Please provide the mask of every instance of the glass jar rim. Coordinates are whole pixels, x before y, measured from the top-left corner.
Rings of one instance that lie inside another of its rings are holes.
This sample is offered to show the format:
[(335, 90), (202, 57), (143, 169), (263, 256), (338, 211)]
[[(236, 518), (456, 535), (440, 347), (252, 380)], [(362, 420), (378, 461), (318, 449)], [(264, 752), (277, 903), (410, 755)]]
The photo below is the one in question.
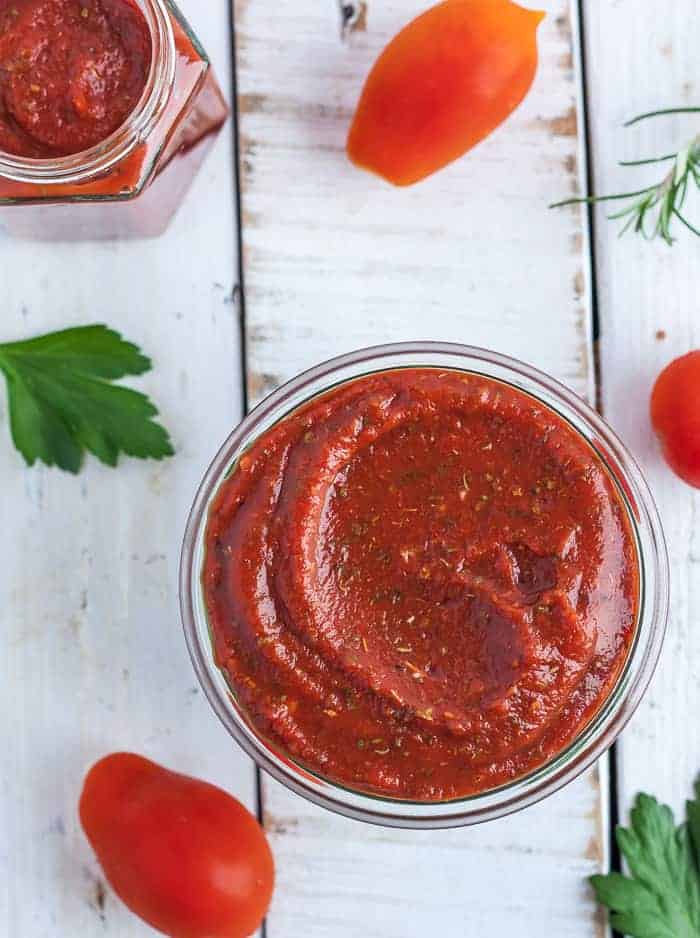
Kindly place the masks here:
[[(350, 818), (389, 827), (429, 829), (465, 826), (501, 817), (522, 809), (559, 790), (592, 765), (615, 740), (639, 705), (657, 664), (666, 630), (669, 600), (669, 569), (666, 545), (659, 515), (647, 483), (629, 451), (595, 410), (568, 388), (544, 373), (513, 358), (484, 349), (458, 344), (426, 341), (375, 346), (329, 360), (295, 377), (260, 402), (230, 434), (208, 469), (196, 495), (184, 535), (180, 568), (180, 606), (185, 635), (195, 672), (212, 707), (231, 735), (260, 767), (297, 794), (318, 805)], [(463, 798), (437, 802), (413, 802), (370, 794), (346, 787), (311, 771), (257, 732), (215, 662), (201, 587), (204, 533), (211, 501), (240, 456), (259, 435), (307, 401), (337, 385), (371, 373), (406, 367), (435, 367), (469, 372), (505, 382), (532, 396), (564, 418), (590, 444), (616, 484), (634, 532), (640, 568), (640, 605), (635, 637), (623, 670), (603, 705), (573, 741), (541, 767), (502, 786)]]
[(141, 0), (144, 15), (149, 29), (152, 52), (150, 69), (141, 98), (125, 122), (103, 141), (88, 149), (73, 154), (47, 159), (26, 158), (0, 151), (0, 176), (13, 182), (38, 185), (61, 185), (86, 183), (107, 172), (131, 154), (136, 147), (148, 136), (166, 108), (174, 87), (177, 55), (173, 27), (165, 0)]

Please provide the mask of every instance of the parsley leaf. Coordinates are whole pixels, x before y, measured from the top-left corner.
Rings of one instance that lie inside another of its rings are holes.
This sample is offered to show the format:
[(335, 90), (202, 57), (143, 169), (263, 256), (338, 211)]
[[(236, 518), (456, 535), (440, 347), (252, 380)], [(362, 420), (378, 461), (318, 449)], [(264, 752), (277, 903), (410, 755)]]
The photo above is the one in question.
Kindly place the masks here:
[(672, 811), (649, 795), (640, 794), (631, 813), (631, 828), (618, 827), (616, 834), (618, 844), (630, 871), (630, 877), (614, 872), (604, 876), (592, 876), (591, 881), (599, 902), (611, 910), (611, 923), (614, 929), (633, 938), (700, 938), (700, 869), (697, 864), (700, 840), (700, 787), (696, 787), (696, 800), (687, 802), (688, 822), (676, 827)]
[(120, 452), (134, 457), (161, 459), (174, 453), (167, 431), (152, 419), (159, 413), (148, 397), (132, 389), (109, 383), (126, 375), (139, 375), (151, 369), (151, 362), (138, 348), (104, 325), (92, 325), (63, 330), (23, 341), (0, 344), (0, 368), (7, 381), (11, 432), (14, 444), (30, 466), (37, 461), (75, 473), (80, 470), (86, 449), (105, 464), (116, 466)]

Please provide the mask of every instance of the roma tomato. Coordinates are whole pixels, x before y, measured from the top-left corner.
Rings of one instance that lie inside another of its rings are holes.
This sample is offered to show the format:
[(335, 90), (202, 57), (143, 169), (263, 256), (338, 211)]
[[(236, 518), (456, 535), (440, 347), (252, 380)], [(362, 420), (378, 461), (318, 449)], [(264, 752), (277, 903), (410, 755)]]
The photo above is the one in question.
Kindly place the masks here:
[(272, 894), (274, 875), (273, 859), (266, 839), (255, 818), (235, 799), (210, 784), (171, 772), (137, 754), (117, 753), (100, 760), (86, 776), (79, 807), (81, 823), (112, 888), (132, 911), (158, 930), (174, 938), (245, 938), (255, 931), (265, 916)]
[(676, 474), (693, 487), (700, 488), (700, 350), (695, 350), (675, 360), (665, 368), (656, 381), (651, 398), (651, 416), (652, 424), (661, 442), (665, 459)]
[(444, 0), (413, 21), (399, 33), (380, 56), (367, 79), (348, 137), (347, 151), (351, 161), (401, 187), (416, 183), (460, 157), (500, 125), (524, 98), (533, 83), (538, 61), (536, 29), (544, 13), (525, 9), (508, 0)]

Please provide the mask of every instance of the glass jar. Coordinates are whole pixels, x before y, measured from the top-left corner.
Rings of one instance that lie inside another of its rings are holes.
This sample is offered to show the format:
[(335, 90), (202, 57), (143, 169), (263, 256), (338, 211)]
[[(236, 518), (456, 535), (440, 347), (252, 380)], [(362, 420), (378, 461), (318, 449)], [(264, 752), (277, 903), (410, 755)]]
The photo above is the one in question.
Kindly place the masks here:
[[(317, 804), (351, 818), (387, 826), (410, 828), (440, 828), (462, 826), (489, 820), (517, 811), (555, 792), (590, 766), (614, 741), (638, 706), (656, 665), (662, 645), (667, 620), (669, 571), (664, 535), (652, 496), (633, 458), (601, 417), (577, 396), (550, 377), (525, 364), (490, 351), (447, 343), (426, 342), (389, 345), (359, 351), (321, 364), (284, 385), (259, 404), (231, 434), (209, 468), (194, 501), (184, 538), (180, 575), (180, 600), (186, 639), (197, 676), (215, 712), (232, 735), (257, 764), (296, 793)], [(634, 640), (614, 688), (597, 713), (568, 746), (532, 772), (499, 787), (469, 797), (434, 803), (419, 803), (371, 795), (341, 785), (308, 770), (262, 735), (250, 719), (215, 662), (201, 585), (204, 556), (204, 537), (209, 509), (219, 487), (248, 447), (262, 434), (296, 408), (341, 383), (370, 373), (407, 367), (429, 367), (459, 370), (488, 377), (521, 389), (564, 418), (588, 443), (608, 472), (627, 511), (637, 547), (640, 586), (639, 609)]]
[(91, 148), (75, 154), (48, 159), (29, 159), (0, 151), (0, 223), (10, 234), (40, 240), (82, 240), (157, 236), (166, 229), (219, 130), (230, 113), (205, 52), (179, 10), (171, 0), (134, 0), (145, 18), (150, 35), (152, 53), (150, 70), (141, 99), (127, 121), (105, 140)]

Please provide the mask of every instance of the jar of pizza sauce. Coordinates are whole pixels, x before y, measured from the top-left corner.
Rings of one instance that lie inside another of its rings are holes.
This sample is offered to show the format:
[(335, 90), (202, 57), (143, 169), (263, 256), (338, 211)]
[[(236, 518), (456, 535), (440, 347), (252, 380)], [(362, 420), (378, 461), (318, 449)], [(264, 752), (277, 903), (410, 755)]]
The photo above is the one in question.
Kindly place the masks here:
[(641, 699), (661, 650), (668, 610), (668, 564), (661, 522), (642, 474), (616, 435), (579, 397), (530, 366), (486, 349), (422, 341), (365, 349), (325, 362), (273, 392), (236, 427), (210, 467), (196, 496), (183, 545), (180, 588), (182, 615), (193, 664), (210, 702), (232, 736), (267, 772), (301, 796), (348, 817), (393, 827), (436, 828), (476, 824), (520, 810), (561, 788), (593, 763), (617, 737)]
[(183, 198), (210, 145), (226, 119), (229, 111), (202, 47), (172, 0), (0, 0), (0, 224), (12, 234), (44, 240), (77, 240), (156, 236), (164, 231)]

